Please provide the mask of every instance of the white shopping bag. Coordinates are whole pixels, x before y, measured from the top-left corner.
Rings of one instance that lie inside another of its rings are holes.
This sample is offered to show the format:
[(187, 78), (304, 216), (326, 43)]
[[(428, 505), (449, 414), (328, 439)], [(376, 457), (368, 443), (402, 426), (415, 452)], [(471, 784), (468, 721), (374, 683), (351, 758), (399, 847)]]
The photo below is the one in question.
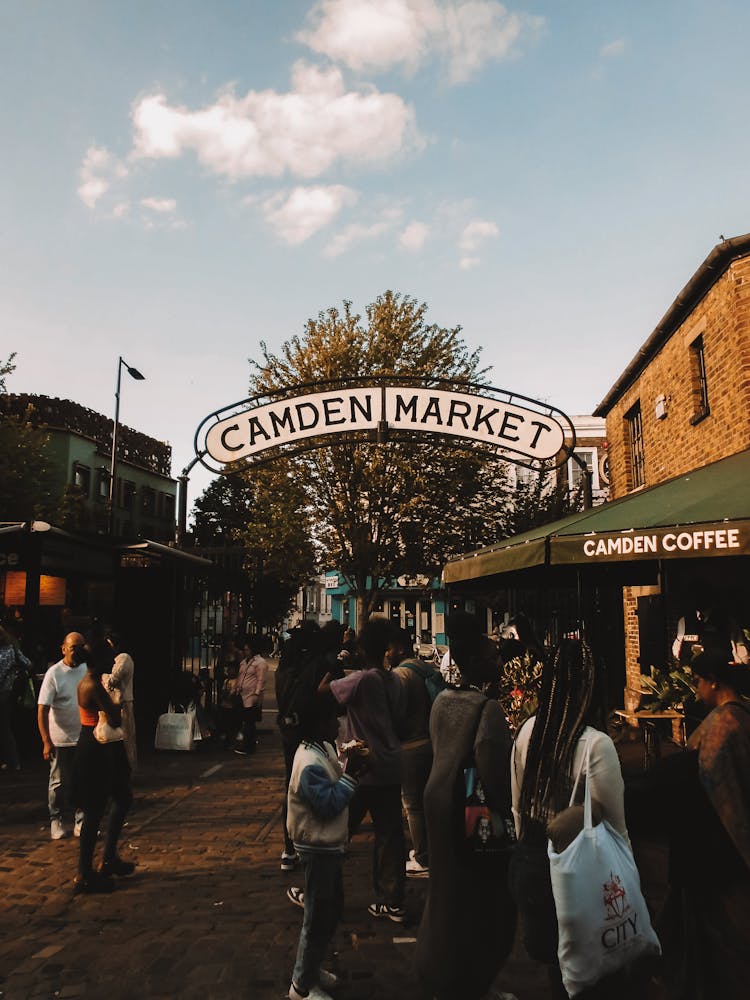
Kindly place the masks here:
[(174, 707), (170, 702), (167, 713), (160, 715), (157, 724), (155, 738), (155, 749), (192, 751), (194, 747), (195, 729), (200, 733), (196, 720), (195, 706), (191, 703), (184, 711), (176, 711)]
[[(590, 788), (588, 779), (590, 742), (588, 740), (582, 767), (585, 771), (584, 828), (564, 851), (558, 854), (548, 845), (551, 878), (559, 931), (558, 956), (564, 985), (570, 997), (574, 997), (606, 976), (625, 968), (640, 959), (661, 954), (661, 947), (651, 924), (647, 907), (641, 891), (639, 874), (628, 841), (605, 820), (596, 826), (592, 825)], [(579, 770), (571, 798), (573, 804), (580, 774)]]

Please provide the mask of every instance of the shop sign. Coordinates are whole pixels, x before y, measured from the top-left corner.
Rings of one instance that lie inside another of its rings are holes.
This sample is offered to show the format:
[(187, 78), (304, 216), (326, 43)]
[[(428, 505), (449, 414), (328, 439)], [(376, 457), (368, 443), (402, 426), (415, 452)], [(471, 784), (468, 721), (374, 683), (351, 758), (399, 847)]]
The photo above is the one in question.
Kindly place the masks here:
[(397, 583), (400, 588), (424, 588), (429, 586), (431, 582), (430, 577), (418, 574), (413, 576), (405, 575), (399, 576), (397, 579)]
[(338, 588), (340, 584), (338, 575), (331, 576), (325, 576), (325, 589), (334, 589)]
[(196, 432), (196, 452), (204, 463), (208, 458), (221, 465), (240, 460), (256, 460), (265, 451), (287, 445), (295, 445), (317, 438), (354, 432), (375, 432), (379, 434), (420, 433), (444, 435), (495, 448), (507, 460), (534, 465), (552, 461), (562, 465), (576, 442), (571, 420), (556, 408), (501, 390), (490, 390), (500, 397), (447, 388), (417, 386), (355, 385), (344, 386), (266, 401), (253, 400), (220, 410), (204, 420)]
[(750, 524), (743, 522), (721, 522), (697, 526), (683, 526), (612, 533), (597, 533), (569, 538), (557, 536), (551, 539), (550, 562), (555, 563), (589, 563), (674, 558), (687, 558), (741, 555), (750, 554)]

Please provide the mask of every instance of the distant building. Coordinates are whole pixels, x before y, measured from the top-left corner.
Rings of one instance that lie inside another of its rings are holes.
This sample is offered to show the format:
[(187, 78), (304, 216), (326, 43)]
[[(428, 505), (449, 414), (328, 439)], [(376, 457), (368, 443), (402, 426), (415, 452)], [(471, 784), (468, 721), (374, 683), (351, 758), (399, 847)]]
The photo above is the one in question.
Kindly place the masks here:
[[(32, 406), (34, 423), (43, 426), (49, 435), (49, 453), (65, 517), (65, 527), (88, 533), (103, 534), (108, 533), (108, 507), (113, 420), (72, 401), (29, 394), (0, 395), (0, 412), (22, 415)], [(129, 539), (147, 538), (164, 542), (173, 541), (175, 529), (176, 481), (171, 475), (171, 448), (168, 444), (119, 424), (118, 438), (117, 480), (114, 495), (114, 536)], [(33, 508), (33, 498), (29, 499), (29, 508)]]

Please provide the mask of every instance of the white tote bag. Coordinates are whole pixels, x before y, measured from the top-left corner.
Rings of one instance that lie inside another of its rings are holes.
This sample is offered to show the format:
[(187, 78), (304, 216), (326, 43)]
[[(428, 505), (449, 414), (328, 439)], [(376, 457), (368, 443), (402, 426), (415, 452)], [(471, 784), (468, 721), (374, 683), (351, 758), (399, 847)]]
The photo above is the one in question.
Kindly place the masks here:
[(183, 711), (176, 711), (174, 707), (170, 702), (168, 712), (161, 715), (158, 720), (155, 737), (155, 749), (191, 751), (194, 747), (195, 730), (198, 729), (198, 738), (200, 738), (200, 730), (197, 724), (195, 707), (192, 703)]
[[(631, 849), (626, 839), (605, 820), (596, 826), (592, 824), (590, 784), (588, 780), (590, 743), (588, 739), (581, 769), (585, 771), (584, 827), (575, 839), (559, 854), (548, 844), (551, 879), (559, 930), (558, 957), (564, 986), (570, 997), (574, 997), (606, 976), (628, 967), (637, 960), (649, 956), (658, 956), (661, 952), (640, 887), (640, 879)], [(581, 771), (579, 770), (571, 797), (573, 804)]]

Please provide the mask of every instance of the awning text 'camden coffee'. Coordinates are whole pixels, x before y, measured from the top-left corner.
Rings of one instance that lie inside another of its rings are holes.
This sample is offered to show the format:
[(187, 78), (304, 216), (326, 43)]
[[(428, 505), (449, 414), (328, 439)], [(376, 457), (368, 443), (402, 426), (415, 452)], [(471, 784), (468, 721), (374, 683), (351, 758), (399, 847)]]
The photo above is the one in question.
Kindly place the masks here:
[(571, 537), (556, 536), (551, 547), (552, 563), (617, 561), (638, 559), (693, 558), (704, 556), (726, 556), (750, 554), (750, 524), (734, 522), (705, 525), (649, 529)]

